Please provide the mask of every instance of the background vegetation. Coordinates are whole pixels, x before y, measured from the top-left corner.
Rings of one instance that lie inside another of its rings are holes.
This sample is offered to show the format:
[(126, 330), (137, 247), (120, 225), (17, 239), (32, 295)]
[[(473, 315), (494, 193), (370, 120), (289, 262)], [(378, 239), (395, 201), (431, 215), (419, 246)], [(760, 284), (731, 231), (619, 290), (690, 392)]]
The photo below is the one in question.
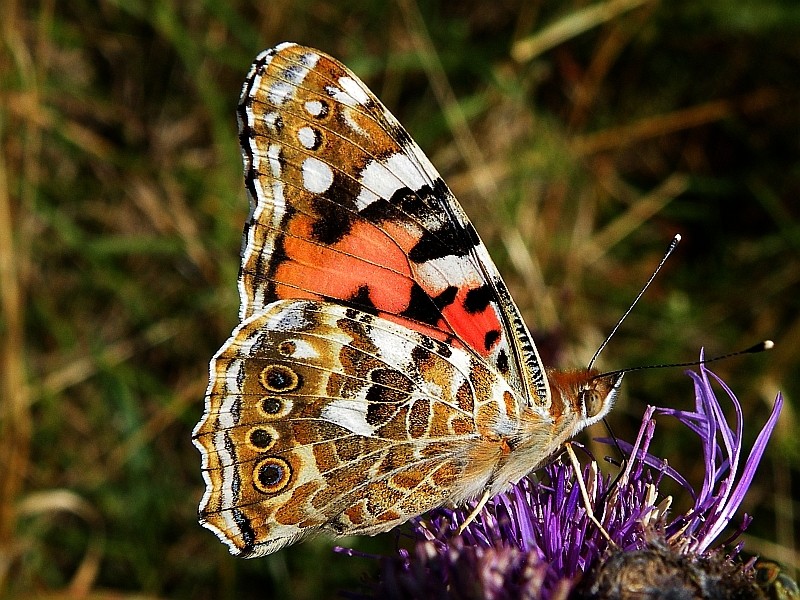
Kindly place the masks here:
[[(431, 157), (474, 220), (523, 309), (548, 365), (583, 366), (654, 267), (674, 232), (685, 239), (664, 273), (603, 354), (606, 369), (694, 359), (702, 346), (719, 354), (771, 337), (778, 344), (771, 354), (735, 358), (715, 366), (745, 405), (746, 433), (752, 441), (779, 389), (789, 400), (745, 509), (756, 516), (746, 548), (800, 566), (793, 533), (797, 528), (800, 311), (800, 7), (795, 0), (604, 0), (324, 2), (320, 0), (28, 2), (5, 0), (0, 21), (0, 353), (0, 595), (56, 597), (325, 597), (356, 584), (374, 563), (333, 554), (325, 538), (253, 562), (233, 559), (215, 538), (196, 524), (195, 513), (203, 482), (189, 432), (201, 415), (208, 360), (236, 325), (238, 248), (246, 208), (234, 114), (242, 79), (258, 51), (287, 39), (315, 46), (343, 60), (373, 88)], [(647, 402), (686, 408), (693, 398), (690, 383), (679, 368), (631, 373), (611, 421), (620, 436), (629, 436)], [(659, 426), (660, 451), (696, 482), (697, 448), (671, 434), (667, 421)], [(392, 535), (346, 542), (369, 552), (390, 552)]]

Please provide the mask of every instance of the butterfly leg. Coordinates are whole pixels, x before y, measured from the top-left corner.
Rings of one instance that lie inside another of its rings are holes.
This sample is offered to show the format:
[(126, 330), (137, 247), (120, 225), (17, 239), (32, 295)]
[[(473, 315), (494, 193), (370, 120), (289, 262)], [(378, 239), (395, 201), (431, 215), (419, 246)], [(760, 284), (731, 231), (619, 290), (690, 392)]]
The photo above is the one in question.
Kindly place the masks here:
[(609, 543), (616, 546), (608, 533), (603, 526), (595, 516), (592, 508), (587, 490), (583, 478), (582, 472), (578, 461), (571, 444), (567, 441), (565, 447), (576, 474), (576, 480), (579, 486), (588, 518), (592, 521)]
[(460, 525), (458, 530), (458, 534), (461, 535), (469, 524), (474, 520), (484, 507), (491, 496), (490, 494), (490, 490), (487, 489), (483, 494), (473, 510), (469, 514), (464, 522)]

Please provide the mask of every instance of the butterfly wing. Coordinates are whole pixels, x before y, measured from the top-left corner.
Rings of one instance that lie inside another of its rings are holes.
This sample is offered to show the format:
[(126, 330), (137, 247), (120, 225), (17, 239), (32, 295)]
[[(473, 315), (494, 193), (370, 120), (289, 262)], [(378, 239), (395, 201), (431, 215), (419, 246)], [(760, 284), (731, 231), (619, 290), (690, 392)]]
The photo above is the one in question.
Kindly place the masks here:
[(380, 317), (340, 305), (310, 300), (278, 300), (242, 323), (212, 361), (206, 413), (194, 433), (194, 441), (201, 450), (207, 489), (201, 505), (201, 523), (216, 532), (235, 554), (248, 557), (271, 553), (308, 535), (324, 530), (336, 535), (381, 532), (448, 501), (459, 502), (480, 492), (487, 483), (504, 450), (492, 428), (519, 421), (518, 406), (504, 380), (474, 355)]
[[(565, 440), (609, 411), (620, 377), (596, 378), (596, 372), (548, 372), (550, 387), (530, 335), (476, 231), (430, 162), (390, 113), (351, 71), (322, 52), (284, 43), (258, 56), (245, 82), (239, 109), (240, 134), (251, 213), (245, 225), (239, 283), (242, 322), (211, 362), (204, 418), (196, 426), (192, 439), (201, 452), (206, 491), (200, 505), (201, 523), (216, 532), (236, 555), (264, 555), (322, 530), (335, 534), (378, 533), (447, 502), (457, 503), (484, 492), (497, 493), (538, 465)], [(582, 398), (599, 398), (590, 411)]]
[(382, 317), (477, 354), (504, 376), (520, 398), (545, 410), (551, 405), (544, 370), (526, 327), (479, 236), (439, 174), (390, 112), (348, 68), (319, 51), (288, 43), (262, 53), (253, 64), (242, 91), (239, 120), (246, 181), (252, 212), (245, 226), (239, 283), (242, 320), (278, 299), (303, 298), (337, 302)]

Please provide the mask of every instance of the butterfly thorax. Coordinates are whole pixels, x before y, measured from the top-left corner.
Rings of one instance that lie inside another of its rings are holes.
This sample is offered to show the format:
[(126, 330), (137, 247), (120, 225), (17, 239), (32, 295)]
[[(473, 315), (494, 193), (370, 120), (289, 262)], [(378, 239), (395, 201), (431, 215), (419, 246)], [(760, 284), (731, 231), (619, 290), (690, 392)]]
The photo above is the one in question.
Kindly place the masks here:
[(587, 426), (600, 420), (611, 408), (621, 380), (621, 375), (602, 376), (597, 370), (582, 369), (572, 370), (547, 369), (547, 373), (550, 390), (551, 403), (547, 411), (535, 403), (524, 405), (513, 433), (503, 433), (498, 426), (496, 436), (486, 436), (484, 447), (471, 455), (471, 471), (476, 474), (475, 480), (484, 480), (491, 494), (499, 493), (545, 463), (560, 449), (563, 444)]

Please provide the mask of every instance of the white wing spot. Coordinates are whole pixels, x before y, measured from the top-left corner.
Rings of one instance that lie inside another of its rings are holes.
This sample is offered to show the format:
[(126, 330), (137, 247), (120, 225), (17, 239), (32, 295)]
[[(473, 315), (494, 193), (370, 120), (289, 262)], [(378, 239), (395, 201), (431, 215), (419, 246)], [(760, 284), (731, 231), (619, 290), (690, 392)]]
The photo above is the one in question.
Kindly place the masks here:
[(417, 191), (430, 182), (416, 165), (411, 161), (407, 155), (397, 152), (384, 161), (375, 160), (368, 163), (361, 173), (362, 190), (355, 201), (360, 211), (379, 198), (391, 198), (396, 191), (404, 187)]
[(321, 102), (317, 100), (310, 100), (305, 103), (304, 106), (307, 112), (312, 116), (316, 117), (320, 115), (323, 110), (323, 106)]
[(298, 138), (300, 142), (305, 148), (310, 149), (314, 148), (317, 142), (317, 134), (311, 127), (305, 126), (298, 131)]
[(332, 184), (334, 176), (331, 167), (317, 158), (309, 157), (304, 160), (302, 166), (302, 172), (304, 185), (307, 190), (313, 193), (321, 194), (328, 190)]
[(390, 365), (399, 365), (405, 368), (409, 368), (412, 363), (412, 352), (416, 344), (413, 340), (405, 338), (401, 333), (380, 327), (374, 327), (370, 333), (369, 338), (372, 343), (377, 347), (379, 355), (383, 361)]
[(269, 130), (273, 133), (277, 133), (277, 127), (276, 125), (280, 118), (279, 112), (274, 111), (270, 111), (264, 115), (264, 120)]
[(321, 413), (321, 417), (325, 420), (340, 426), (356, 434), (367, 436), (374, 435), (375, 427), (367, 423), (366, 416), (367, 402), (362, 400), (344, 399), (335, 399), (328, 403)]
[(235, 406), (240, 400), (240, 395), (241, 391), (239, 383), (242, 379), (244, 364), (241, 359), (236, 359), (231, 361), (224, 373), (224, 389), (227, 394), (222, 400), (220, 408), (220, 425), (222, 429), (227, 429), (237, 424), (234, 420)]
[(270, 329), (282, 332), (289, 332), (308, 328), (311, 324), (303, 309), (302, 303), (293, 302), (282, 308), (279, 312), (270, 317), (269, 322)]
[(418, 190), (423, 186), (431, 182), (418, 167), (417, 165), (412, 162), (406, 154), (402, 153), (398, 153), (389, 157), (387, 161), (387, 168), (406, 186), (414, 190)]
[[(285, 79), (275, 81), (269, 88), (267, 93), (269, 101), (276, 106), (280, 106), (294, 97), (297, 87), (300, 86), (308, 74), (316, 65), (319, 59), (319, 55), (312, 53), (308, 53), (300, 56), (300, 62), (303, 66), (294, 66), (283, 70), (282, 75)], [(284, 48), (278, 48), (279, 51)]]
[(294, 345), (294, 350), (291, 355), (292, 358), (297, 359), (320, 359), (319, 353), (315, 350), (314, 346), (305, 340), (297, 339), (289, 339), (286, 341), (291, 341)]
[(343, 90), (353, 98), (358, 104), (365, 105), (369, 103), (370, 99), (368, 95), (360, 85), (355, 80), (350, 77), (339, 77), (339, 83)]
[(482, 277), (471, 260), (471, 255), (461, 256), (451, 255), (430, 260), (414, 265), (415, 276), (425, 283), (426, 287), (433, 290), (443, 290), (454, 284), (464, 289), (475, 287), (482, 283)]
[(280, 158), (281, 146), (278, 144), (271, 144), (268, 149), (268, 160), (273, 177), (277, 179), (281, 177), (281, 169)]
[(335, 86), (326, 86), (325, 91), (340, 104), (350, 107), (354, 107), (358, 105), (358, 101), (345, 91)]
[(309, 67), (303, 74), (301, 81), (304, 79), (309, 70), (315, 68), (320, 58), (319, 54), (309, 52), (302, 55), (300, 60), (304, 66)]
[(280, 106), (292, 97), (295, 89), (295, 86), (285, 81), (275, 81), (270, 87), (268, 91), (268, 99), (273, 105)]

